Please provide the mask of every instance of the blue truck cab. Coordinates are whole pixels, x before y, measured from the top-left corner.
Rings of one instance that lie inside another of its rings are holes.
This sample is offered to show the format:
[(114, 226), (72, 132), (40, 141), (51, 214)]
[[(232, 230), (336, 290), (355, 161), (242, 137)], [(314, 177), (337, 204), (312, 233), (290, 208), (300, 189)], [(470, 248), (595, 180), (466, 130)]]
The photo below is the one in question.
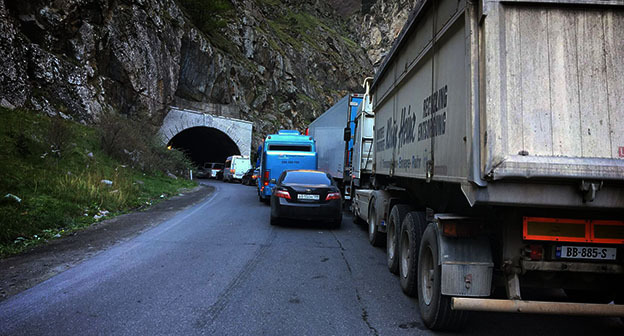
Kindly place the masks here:
[(264, 143), (260, 160), (260, 177), (257, 179), (258, 183), (258, 196), (261, 201), (268, 201), (274, 186), (281, 173), (286, 170), (303, 169), (317, 170), (317, 156), (315, 142), (311, 136), (301, 135), (297, 130), (281, 130), (276, 134), (268, 135)]

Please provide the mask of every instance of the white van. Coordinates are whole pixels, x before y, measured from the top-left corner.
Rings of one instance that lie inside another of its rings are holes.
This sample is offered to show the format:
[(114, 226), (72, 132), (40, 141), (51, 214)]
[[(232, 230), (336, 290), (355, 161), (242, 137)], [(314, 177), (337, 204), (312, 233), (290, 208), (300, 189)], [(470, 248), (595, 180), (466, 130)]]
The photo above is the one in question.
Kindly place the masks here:
[(233, 182), (235, 180), (241, 180), (246, 171), (252, 167), (251, 164), (250, 158), (247, 156), (234, 155), (236, 156), (231, 156), (226, 159), (225, 166), (223, 172), (223, 181)]

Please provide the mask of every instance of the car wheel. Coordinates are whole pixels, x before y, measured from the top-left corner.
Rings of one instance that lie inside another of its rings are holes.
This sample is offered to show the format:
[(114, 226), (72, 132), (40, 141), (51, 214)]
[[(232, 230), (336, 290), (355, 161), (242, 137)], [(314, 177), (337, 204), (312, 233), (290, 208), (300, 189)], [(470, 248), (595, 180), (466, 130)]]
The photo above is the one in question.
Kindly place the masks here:
[(441, 293), (441, 267), (439, 263), (439, 258), (438, 233), (435, 224), (431, 223), (427, 227), (422, 237), (418, 256), (419, 260), (418, 265), (418, 297), (420, 314), (423, 321), (427, 327), (433, 330), (447, 330), (456, 331), (462, 329), (466, 323), (469, 315), (467, 311), (451, 310), (451, 297)]
[(275, 226), (279, 224), (279, 218), (277, 217), (273, 217), (275, 216), (271, 215), (270, 220), (270, 225)]
[(401, 229), (401, 224), (407, 214), (411, 209), (410, 205), (398, 204), (392, 208), (389, 218), (387, 228), (386, 238), (387, 265), (390, 272), (397, 275), (399, 272), (399, 262), (398, 253), (399, 233)]
[(342, 223), (342, 215), (339, 216), (339, 217), (334, 220), (331, 224), (331, 229), (336, 229), (340, 228), (340, 227)]
[(374, 206), (370, 209), (370, 214), (368, 218), (368, 236), (370, 244), (377, 247), (382, 245), (384, 240), (383, 233), (379, 232), (377, 228), (376, 221), (376, 211)]

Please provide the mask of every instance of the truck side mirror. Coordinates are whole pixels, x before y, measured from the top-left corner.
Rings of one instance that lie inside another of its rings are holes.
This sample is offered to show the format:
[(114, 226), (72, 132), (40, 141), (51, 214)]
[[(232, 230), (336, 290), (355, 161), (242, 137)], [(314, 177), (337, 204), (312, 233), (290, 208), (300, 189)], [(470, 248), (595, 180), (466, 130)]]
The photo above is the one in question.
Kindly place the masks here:
[(351, 131), (350, 127), (346, 127), (344, 130), (344, 141), (349, 141), (351, 138)]

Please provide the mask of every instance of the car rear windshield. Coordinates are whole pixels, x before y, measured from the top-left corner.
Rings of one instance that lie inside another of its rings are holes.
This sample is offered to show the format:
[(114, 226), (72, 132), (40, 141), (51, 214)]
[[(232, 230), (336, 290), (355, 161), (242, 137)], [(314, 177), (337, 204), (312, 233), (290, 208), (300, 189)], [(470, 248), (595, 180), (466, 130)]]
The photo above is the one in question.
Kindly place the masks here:
[(282, 182), (283, 183), (295, 184), (318, 185), (331, 185), (331, 181), (325, 173), (293, 171), (292, 171), (291, 172), (287, 172)]
[(283, 145), (273, 144), (268, 146), (268, 150), (271, 151), (298, 151), (307, 152), (311, 151), (311, 146), (309, 145)]

